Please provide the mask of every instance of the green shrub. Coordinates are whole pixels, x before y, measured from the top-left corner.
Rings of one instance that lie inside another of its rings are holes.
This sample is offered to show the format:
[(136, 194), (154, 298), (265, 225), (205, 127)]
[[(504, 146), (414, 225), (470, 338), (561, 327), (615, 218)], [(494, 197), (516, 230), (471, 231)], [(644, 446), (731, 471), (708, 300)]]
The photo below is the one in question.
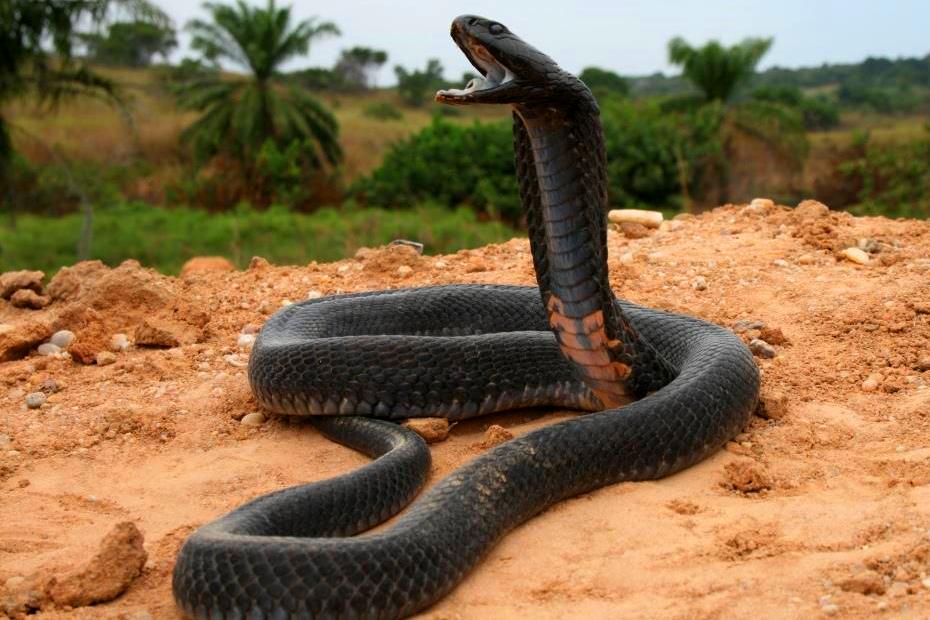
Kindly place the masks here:
[(363, 109), (362, 113), (366, 116), (380, 120), (402, 120), (404, 116), (402, 112), (395, 106), (389, 102), (381, 101), (368, 103)]
[[(311, 214), (302, 214), (277, 205), (261, 212), (243, 204), (231, 211), (215, 214), (188, 208), (164, 209), (137, 203), (120, 203), (108, 208), (97, 208), (94, 216), (92, 257), (114, 266), (129, 257), (168, 273), (176, 273), (188, 258), (201, 255), (224, 255), (242, 268), (256, 254), (278, 263), (302, 264), (311, 260), (332, 261), (352, 255), (358, 247), (380, 245), (397, 238), (414, 239), (424, 243), (427, 253), (445, 253), (509, 239), (518, 233), (499, 222), (479, 222), (471, 211), (463, 208), (452, 211), (428, 203), (406, 210), (361, 209), (349, 203), (343, 209), (325, 208)], [(76, 262), (76, 247), (81, 227), (81, 214), (74, 213), (55, 218), (32, 215), (21, 216), (12, 223), (4, 221), (0, 226), (0, 271), (29, 268), (54, 273), (59, 267)]]
[(900, 217), (930, 218), (930, 125), (926, 125), (924, 136), (907, 142), (878, 144), (872, 142), (868, 134), (860, 134), (855, 145), (862, 156), (839, 164), (839, 170), (851, 183), (861, 188), (858, 194), (859, 204), (852, 210), (861, 213)]
[(391, 147), (380, 166), (370, 176), (360, 179), (351, 190), (361, 202), (372, 206), (386, 208), (401, 208), (424, 201), (433, 201), (450, 209), (466, 204), (479, 213), (516, 223), (522, 215), (516, 182), (510, 123), (475, 123), (469, 126), (454, 124), (436, 116), (428, 127)]

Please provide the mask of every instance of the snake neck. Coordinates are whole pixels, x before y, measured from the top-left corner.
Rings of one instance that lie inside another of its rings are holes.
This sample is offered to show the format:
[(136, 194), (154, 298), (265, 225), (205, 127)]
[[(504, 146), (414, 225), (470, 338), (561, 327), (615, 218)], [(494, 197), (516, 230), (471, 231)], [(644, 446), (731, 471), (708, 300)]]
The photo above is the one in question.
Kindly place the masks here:
[(607, 205), (606, 155), (597, 104), (589, 94), (564, 107), (514, 107), (514, 136), (518, 181), (527, 221), (532, 254), (538, 283), (549, 322), (563, 354), (577, 366), (582, 378), (605, 408), (616, 407), (657, 388), (672, 378), (673, 370), (640, 336), (617, 305), (608, 280), (607, 243), (605, 213)]

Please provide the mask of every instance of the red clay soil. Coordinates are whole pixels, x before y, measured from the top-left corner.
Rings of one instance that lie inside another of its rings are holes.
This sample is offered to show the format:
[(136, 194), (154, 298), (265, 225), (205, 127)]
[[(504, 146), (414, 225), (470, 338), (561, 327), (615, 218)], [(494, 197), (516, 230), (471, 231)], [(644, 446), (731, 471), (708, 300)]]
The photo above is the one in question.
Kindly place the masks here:
[[(610, 234), (611, 283), (619, 295), (641, 304), (696, 315), (769, 343), (776, 356), (756, 358), (763, 373), (763, 408), (727, 449), (683, 473), (656, 482), (620, 484), (563, 502), (510, 533), (450, 595), (422, 616), (430, 618), (667, 618), (928, 617), (930, 607), (930, 223), (854, 217), (808, 202), (798, 208), (729, 206), (644, 231), (635, 227)], [(177, 279), (158, 274), (129, 261), (113, 269), (85, 262), (56, 275), (46, 286), (23, 285), (50, 303), (37, 310), (0, 300), (0, 305), (0, 525), (0, 617), (39, 608), (38, 618), (178, 618), (170, 594), (170, 577), (178, 547), (193, 529), (261, 493), (350, 471), (367, 459), (324, 439), (308, 426), (279, 417), (243, 416), (259, 411), (245, 380), (245, 334), (253, 333), (282, 304), (315, 295), (444, 283), (534, 284), (526, 238), (446, 256), (421, 256), (408, 246), (360, 250), (356, 257), (331, 264), (275, 267), (260, 259), (238, 272), (222, 261), (200, 260)], [(111, 601), (85, 606), (79, 591), (68, 600), (50, 597), (51, 583), (82, 583), (73, 577), (101, 548), (108, 531), (128, 520), (143, 534), (141, 574)], [(576, 413), (528, 410), (455, 424), (446, 440), (433, 443), (433, 481), (502, 440)], [(77, 334), (66, 353), (40, 357), (35, 349), (60, 328)], [(842, 251), (855, 245), (865, 251), (867, 264), (852, 262)], [(127, 350), (109, 351), (117, 332), (133, 343)], [(26, 406), (27, 397), (38, 391), (46, 398), (36, 409)]]

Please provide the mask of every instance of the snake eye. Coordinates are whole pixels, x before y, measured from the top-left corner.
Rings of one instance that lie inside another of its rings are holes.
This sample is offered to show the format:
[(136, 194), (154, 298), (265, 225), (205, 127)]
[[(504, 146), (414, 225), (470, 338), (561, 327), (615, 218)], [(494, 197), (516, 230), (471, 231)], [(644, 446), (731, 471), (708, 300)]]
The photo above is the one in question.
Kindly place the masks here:
[(505, 29), (503, 25), (498, 23), (492, 23), (489, 27), (489, 32), (494, 35), (498, 35), (504, 32)]

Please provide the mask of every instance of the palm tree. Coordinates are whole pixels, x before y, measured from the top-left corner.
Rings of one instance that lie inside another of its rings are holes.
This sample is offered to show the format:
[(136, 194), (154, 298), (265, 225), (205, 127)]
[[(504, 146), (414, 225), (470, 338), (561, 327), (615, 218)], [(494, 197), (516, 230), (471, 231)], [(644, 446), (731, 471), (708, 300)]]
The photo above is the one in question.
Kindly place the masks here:
[[(694, 109), (697, 102), (704, 122), (716, 124), (721, 147), (717, 155), (706, 157), (694, 174), (700, 179), (698, 191), (704, 194), (702, 202), (711, 205), (728, 201), (730, 194), (746, 191), (745, 182), (752, 179), (753, 174), (739, 175), (745, 187), (736, 187), (729, 162), (741, 161), (740, 150), (747, 142), (753, 142), (775, 160), (775, 167), (793, 176), (800, 172), (808, 147), (802, 116), (797, 109), (775, 101), (739, 100), (740, 91), (752, 78), (759, 62), (773, 44), (772, 38), (749, 38), (728, 48), (713, 40), (700, 47), (693, 47), (679, 36), (668, 42), (669, 62), (681, 67), (683, 75), (699, 92), (698, 100), (685, 98), (677, 102), (679, 108)], [(692, 131), (692, 127), (685, 127), (685, 131)]]
[(204, 114), (183, 132), (182, 139), (190, 143), (200, 164), (217, 155), (227, 155), (239, 163), (246, 174), (251, 175), (262, 146), (269, 140), (283, 150), (296, 141), (305, 145), (301, 158), (314, 169), (324, 162), (334, 165), (341, 161), (342, 153), (338, 140), (338, 126), (335, 118), (322, 104), (297, 86), (281, 79), (280, 68), (288, 60), (307, 53), (311, 42), (323, 36), (340, 34), (336, 25), (330, 22), (318, 22), (313, 18), (292, 24), (290, 7), (279, 8), (270, 0), (265, 8), (251, 7), (242, 0), (238, 0), (234, 6), (208, 2), (202, 5), (213, 21), (193, 20), (186, 25), (192, 36), (191, 46), (217, 67), (224, 60), (246, 69), (249, 75), (243, 77), (225, 78), (217, 71), (202, 73), (178, 89), (179, 103), (184, 107), (200, 111)]

